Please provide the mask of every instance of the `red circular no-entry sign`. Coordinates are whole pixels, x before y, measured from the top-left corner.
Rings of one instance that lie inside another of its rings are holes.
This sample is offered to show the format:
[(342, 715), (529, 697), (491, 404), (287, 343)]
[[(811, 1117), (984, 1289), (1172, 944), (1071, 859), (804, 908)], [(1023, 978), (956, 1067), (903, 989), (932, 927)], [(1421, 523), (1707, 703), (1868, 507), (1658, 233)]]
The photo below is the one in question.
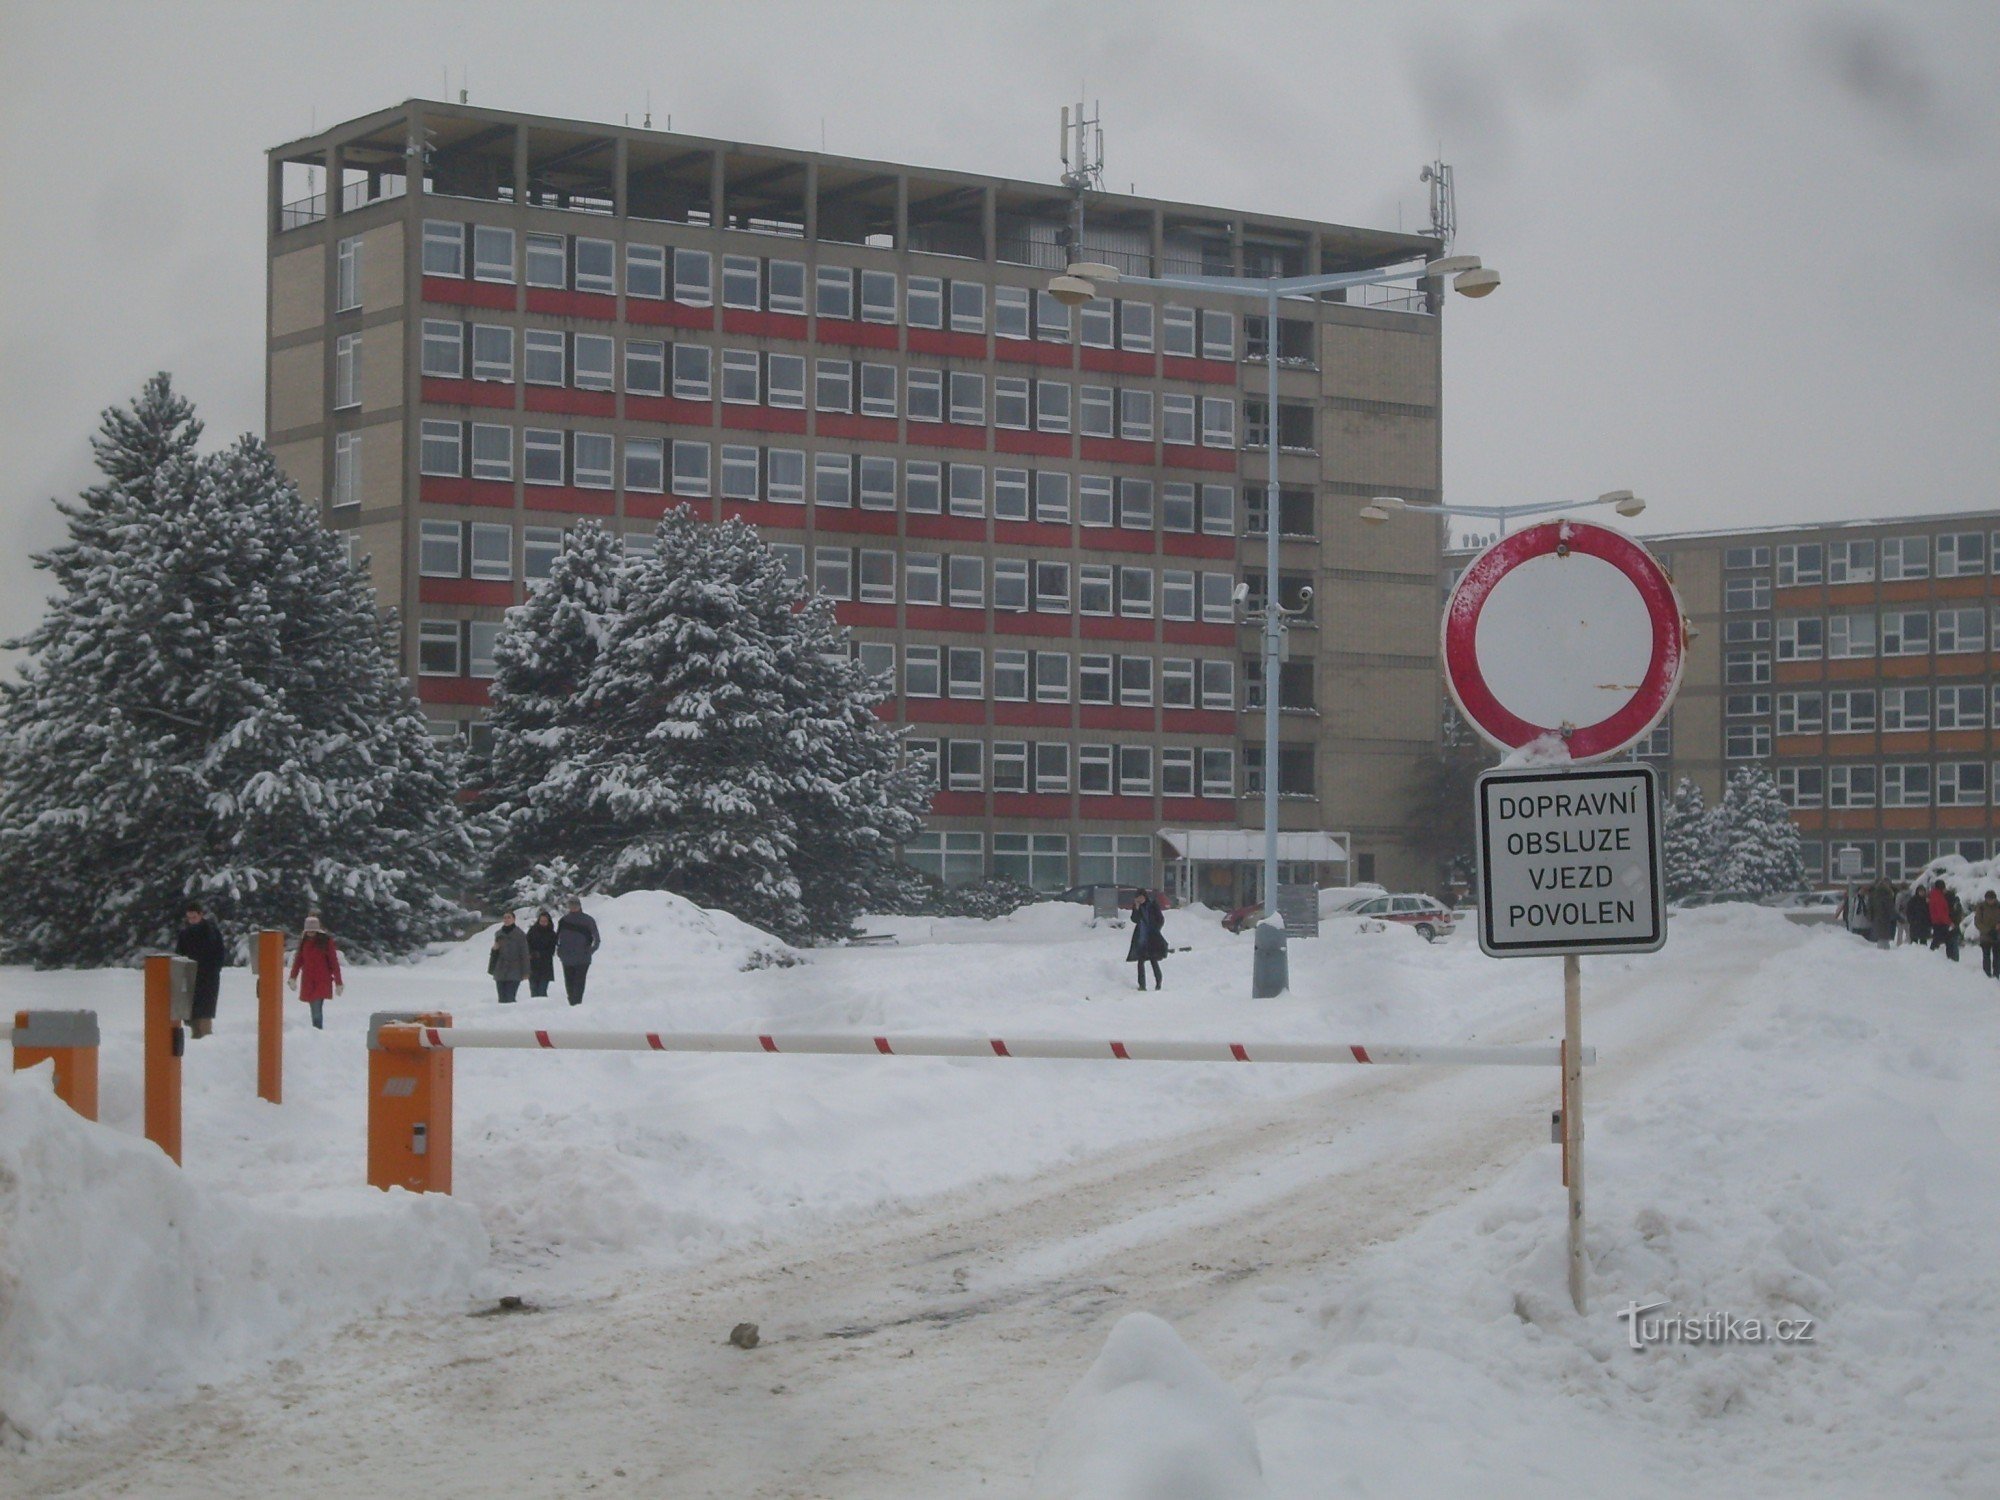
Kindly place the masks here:
[(1687, 638), (1681, 603), (1666, 572), (1643, 546), (1615, 530), (1576, 521), (1552, 521), (1530, 527), (1490, 545), (1469, 564), (1447, 601), (1440, 638), (1447, 686), (1457, 705), (1481, 736), (1503, 749), (1517, 749), (1547, 734), (1562, 737), (1572, 760), (1602, 759), (1635, 744), (1663, 718), (1680, 684)]

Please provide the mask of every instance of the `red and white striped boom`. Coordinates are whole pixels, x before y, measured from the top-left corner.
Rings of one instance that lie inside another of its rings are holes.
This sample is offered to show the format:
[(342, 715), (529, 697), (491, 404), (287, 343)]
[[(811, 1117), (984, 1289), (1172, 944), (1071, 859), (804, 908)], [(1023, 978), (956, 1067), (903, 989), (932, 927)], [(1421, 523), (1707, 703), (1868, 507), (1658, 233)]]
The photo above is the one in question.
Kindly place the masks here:
[[(1032, 1037), (1009, 1039), (974, 1037), (894, 1036), (836, 1033), (775, 1035), (731, 1033), (489, 1029), (390, 1024), (380, 1027), (379, 1044), (385, 1050), (464, 1049), (569, 1050), (1134, 1061), (1143, 1062), (1254, 1062), (1258, 1063), (1560, 1066), (1561, 1054), (1558, 1044), (1477, 1046), (1332, 1044), (1167, 1040), (1126, 1041)], [(1585, 1049), (1582, 1062), (1595, 1062), (1594, 1049)]]

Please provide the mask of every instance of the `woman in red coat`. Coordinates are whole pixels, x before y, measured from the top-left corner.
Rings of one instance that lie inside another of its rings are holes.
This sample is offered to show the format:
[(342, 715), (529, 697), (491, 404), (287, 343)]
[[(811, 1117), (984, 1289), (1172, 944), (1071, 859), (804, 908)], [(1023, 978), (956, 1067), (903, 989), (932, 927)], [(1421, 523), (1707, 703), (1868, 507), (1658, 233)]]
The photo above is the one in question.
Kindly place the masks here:
[(343, 985), (338, 952), (330, 935), (324, 931), (317, 917), (308, 916), (305, 921), (303, 935), (290, 971), (290, 985), (299, 991), (299, 998), (309, 1004), (313, 1027), (323, 1030), (323, 1003), (328, 997), (341, 993)]

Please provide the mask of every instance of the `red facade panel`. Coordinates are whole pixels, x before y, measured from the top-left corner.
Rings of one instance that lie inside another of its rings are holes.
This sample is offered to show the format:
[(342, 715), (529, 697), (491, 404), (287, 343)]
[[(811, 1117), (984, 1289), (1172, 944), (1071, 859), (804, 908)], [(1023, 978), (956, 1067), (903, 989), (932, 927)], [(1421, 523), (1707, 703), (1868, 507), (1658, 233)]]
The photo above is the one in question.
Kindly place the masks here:
[(1079, 798), (1079, 811), (1082, 817), (1088, 820), (1151, 821), (1154, 816), (1154, 804), (1151, 798), (1116, 796), (1084, 796)]
[(759, 501), (724, 500), (721, 505), (722, 519), (738, 519), (761, 528), (803, 530), (807, 523), (803, 506)]
[(898, 530), (895, 512), (864, 510), (850, 510), (815, 506), (813, 512), (815, 526), (820, 530), (875, 535), (894, 536)]
[(953, 608), (941, 606), (905, 605), (905, 625), (909, 630), (944, 632), (967, 634), (984, 634), (987, 627), (987, 614), (982, 610)]
[(907, 424), (906, 442), (912, 445), (975, 451), (986, 451), (988, 429), (956, 424), (913, 421)]
[(1008, 611), (995, 614), (993, 624), (995, 633), (1001, 635), (1068, 639), (1071, 634), (1069, 617)]
[(817, 413), (815, 426), (816, 436), (893, 443), (899, 441), (899, 428), (896, 419), (834, 413)]
[(808, 319), (802, 315), (775, 313), (725, 307), (722, 311), (722, 329), (725, 333), (749, 336), (803, 341), (808, 337), (809, 329)]
[(546, 288), (531, 287), (526, 289), (526, 307), (529, 312), (558, 317), (613, 322), (618, 321), (617, 298), (610, 295)]
[(993, 538), (996, 543), (1020, 546), (1036, 546), (1067, 549), (1073, 544), (1074, 533), (1071, 526), (1040, 523), (996, 520), (993, 526)]
[(993, 799), (993, 814), (996, 818), (1054, 820), (1067, 821), (1070, 815), (1070, 798), (1063, 794), (1035, 793), (995, 793)]
[(1238, 725), (1235, 713), (1220, 710), (1168, 709), (1162, 712), (1162, 729), (1168, 733), (1232, 736), (1237, 732)]
[(1081, 351), (1081, 365), (1084, 370), (1127, 374), (1149, 377), (1157, 374), (1157, 358), (1153, 354), (1085, 347)]
[(1155, 710), (1148, 708), (1085, 705), (1079, 709), (1080, 727), (1086, 730), (1123, 730), (1149, 732), (1155, 727)]
[(994, 721), (997, 725), (1048, 728), (1070, 728), (1073, 721), (1073, 708), (1066, 704), (1002, 702), (994, 704)]
[(913, 723), (984, 724), (986, 717), (986, 704), (979, 700), (927, 699), (908, 699), (905, 704), (906, 717)]
[(907, 517), (906, 535), (913, 538), (983, 542), (987, 535), (987, 522), (979, 518), (938, 515), (911, 515)]
[(911, 328), (907, 335), (907, 348), (912, 354), (920, 353), (975, 360), (987, 359), (987, 341), (984, 335)]
[(868, 323), (856, 321), (819, 318), (816, 322), (816, 341), (825, 344), (838, 344), (856, 347), (894, 350), (900, 347), (900, 329), (894, 325)]
[(1164, 639), (1168, 644), (1213, 646), (1227, 648), (1235, 646), (1237, 637), (1236, 626), (1193, 622), (1165, 622), (1164, 627)]
[(1084, 639), (1104, 639), (1138, 641), (1152, 641), (1155, 637), (1155, 623), (1149, 619), (1110, 617), (1082, 616), (1080, 620), (1080, 633)]
[(628, 298), (626, 305), (627, 322), (644, 325), (677, 327), (712, 331), (715, 326), (716, 310), (712, 307), (694, 307), (672, 302)]
[(1071, 435), (1012, 429), (994, 429), (994, 451), (1002, 453), (1069, 458), (1074, 447)]
[(1152, 443), (1114, 439), (1085, 437), (1080, 440), (1080, 456), (1085, 461), (1150, 466), (1155, 465), (1155, 449)]
[(509, 382), (443, 379), (434, 377), (423, 377), (421, 383), (421, 400), (428, 404), (475, 406), (486, 408), (514, 409), (517, 386)]
[(1163, 822), (1172, 825), (1201, 822), (1228, 822), (1234, 819), (1236, 808), (1234, 799), (1216, 798), (1162, 798), (1161, 815)]
[(1212, 536), (1203, 534), (1163, 533), (1161, 539), (1161, 550), (1169, 555), (1180, 557), (1235, 560), (1236, 555), (1236, 539), (1232, 537)]
[(1075, 347), (1065, 344), (1000, 338), (995, 340), (994, 358), (999, 361), (1065, 369), (1073, 368), (1075, 363)]
[(506, 581), (438, 578), (419, 578), (419, 602), (426, 603), (506, 607), (516, 602), (515, 584)]
[(525, 485), (523, 502), (526, 509), (538, 511), (561, 512), (580, 515), (607, 516), (615, 512), (615, 500), (612, 491), (563, 486)]
[(489, 684), (487, 680), (461, 677), (420, 677), (416, 679), (418, 699), (423, 702), (486, 707), (489, 700)]
[(1153, 553), (1157, 547), (1157, 538), (1154, 533), (1116, 528), (1089, 528), (1082, 531), (1079, 538), (1079, 547), (1086, 552)]
[(427, 302), (513, 311), (517, 308), (517, 287), (511, 284), (484, 283), (454, 278), (425, 276), (422, 280), (422, 299)]
[(669, 509), (677, 505), (692, 504), (698, 516), (707, 518), (711, 511), (711, 502), (705, 499), (691, 502), (680, 498), (657, 494), (627, 492), (624, 511), (629, 519), (644, 520), (658, 520)]
[(940, 791), (934, 794), (931, 809), (933, 815), (979, 817), (985, 814), (985, 801), (983, 793)]
[(1164, 378), (1234, 386), (1237, 380), (1237, 367), (1230, 362), (1171, 356), (1163, 356), (1161, 372)]
[(433, 476), (424, 476), (420, 479), (419, 498), (424, 503), (512, 508), (514, 501), (513, 485), (509, 482), (489, 481)]
[(1238, 454), (1236, 450), (1185, 447), (1176, 445), (1166, 448), (1162, 466), (1169, 468), (1235, 473), (1238, 466)]
[(682, 400), (670, 397), (626, 396), (626, 414), (628, 418), (683, 426), (712, 427), (715, 421), (713, 403)]
[(525, 408), (532, 412), (611, 418), (616, 415), (616, 397), (612, 392), (529, 385), (524, 388)]
[(841, 625), (893, 629), (897, 623), (895, 605), (844, 601), (836, 604), (836, 618)]
[(721, 424), (725, 429), (805, 434), (807, 428), (807, 413), (802, 410), (788, 410), (763, 407), (723, 405)]

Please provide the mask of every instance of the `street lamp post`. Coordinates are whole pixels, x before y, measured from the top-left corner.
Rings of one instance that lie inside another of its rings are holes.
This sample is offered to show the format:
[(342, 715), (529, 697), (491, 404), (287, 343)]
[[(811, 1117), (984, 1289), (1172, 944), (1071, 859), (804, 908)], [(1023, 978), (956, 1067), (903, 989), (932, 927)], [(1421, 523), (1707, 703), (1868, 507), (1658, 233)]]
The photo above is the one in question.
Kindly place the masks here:
[(1420, 286), (1449, 277), (1454, 290), (1471, 297), (1483, 297), (1499, 287), (1500, 277), (1473, 256), (1449, 256), (1414, 266), (1309, 276), (1274, 277), (1150, 276), (1127, 274), (1100, 262), (1074, 262), (1049, 282), (1048, 292), (1064, 305), (1079, 306), (1096, 298), (1100, 283), (1122, 283), (1262, 299), (1265, 305), (1268, 377), (1267, 418), (1266, 583), (1262, 630), (1265, 732), (1263, 786), (1265, 919), (1253, 965), (1252, 998), (1272, 998), (1288, 989), (1288, 966), (1282, 922), (1278, 920), (1278, 811), (1279, 669), (1288, 613), (1279, 599), (1279, 312), (1281, 300), (1370, 285), (1405, 283)]
[(1541, 502), (1505, 507), (1413, 503), (1396, 496), (1376, 496), (1358, 512), (1361, 519), (1371, 524), (1381, 524), (1397, 513), (1463, 516), (1498, 520), (1502, 537), (1510, 519), (1569, 511), (1602, 505), (1612, 506), (1620, 516), (1631, 518), (1643, 513), (1647, 503), (1629, 490), (1617, 490), (1604, 493), (1591, 500)]

